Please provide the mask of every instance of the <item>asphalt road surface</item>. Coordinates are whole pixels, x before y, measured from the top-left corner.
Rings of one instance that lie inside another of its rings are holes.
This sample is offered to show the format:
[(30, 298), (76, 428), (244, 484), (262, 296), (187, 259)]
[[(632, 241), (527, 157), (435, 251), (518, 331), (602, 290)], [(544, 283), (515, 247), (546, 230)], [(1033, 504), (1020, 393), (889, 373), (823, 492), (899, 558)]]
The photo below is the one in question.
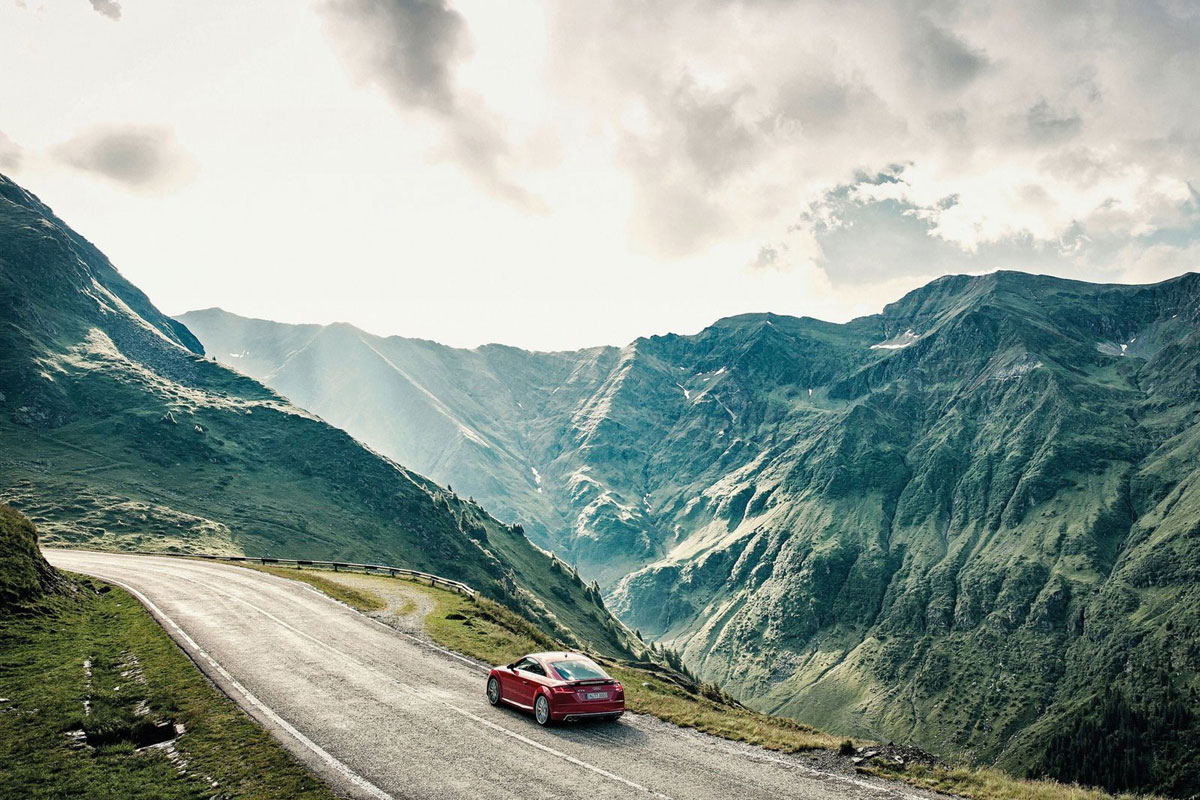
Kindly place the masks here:
[(542, 729), (525, 713), (489, 706), (484, 694), (485, 670), (481, 665), (368, 618), (301, 583), (229, 565), (161, 557), (51, 550), (44, 553), (53, 566), (110, 581), (133, 593), (212, 680), (336, 790), (360, 798), (616, 798), (727, 799), (927, 798), (931, 796), (901, 785), (850, 775), (821, 772), (812, 762), (686, 730), (645, 715), (626, 714), (619, 722), (574, 724)]

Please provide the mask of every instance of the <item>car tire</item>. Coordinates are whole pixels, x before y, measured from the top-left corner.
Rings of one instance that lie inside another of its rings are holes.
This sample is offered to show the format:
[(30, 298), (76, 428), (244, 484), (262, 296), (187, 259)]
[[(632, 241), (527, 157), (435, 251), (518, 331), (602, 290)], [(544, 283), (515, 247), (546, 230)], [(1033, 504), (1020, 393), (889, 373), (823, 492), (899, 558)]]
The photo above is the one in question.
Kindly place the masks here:
[(499, 679), (492, 675), (487, 682), (487, 697), (490, 704), (494, 706), (499, 704), (501, 697), (501, 691)]
[(550, 706), (548, 699), (545, 695), (539, 695), (535, 700), (534, 709), (534, 716), (539, 725), (544, 726), (550, 725), (552, 721), (551, 717)]

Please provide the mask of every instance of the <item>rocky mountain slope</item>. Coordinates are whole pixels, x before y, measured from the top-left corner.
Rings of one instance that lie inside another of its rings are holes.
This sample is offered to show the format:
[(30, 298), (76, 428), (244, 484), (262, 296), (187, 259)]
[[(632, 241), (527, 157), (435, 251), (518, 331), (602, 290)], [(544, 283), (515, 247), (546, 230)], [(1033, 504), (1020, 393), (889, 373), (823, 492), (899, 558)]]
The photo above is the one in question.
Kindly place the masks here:
[(724, 319), (698, 335), (643, 338), (625, 347), (546, 355), (490, 345), (469, 352), (411, 340), (374, 337), (346, 326), (283, 326), (207, 311), (182, 318), (212, 352), (360, 438), (486, 501), (602, 582), (623, 621), (681, 650), (694, 670), (758, 707), (846, 733), (912, 740), (926, 748), (1068, 779), (1186, 794), (1200, 785), (1200, 726), (1195, 715), (1200, 655), (1200, 276), (1188, 275), (1153, 286), (1106, 286), (1006, 272), (941, 278), (871, 316), (842, 325), (765, 314)]
[(604, 609), (596, 591), (530, 543), (518, 528), (497, 522), (475, 504), (386, 459), (257, 382), (203, 357), (201, 345), (185, 326), (164, 316), (92, 246), (25, 190), (0, 175), (0, 498), (30, 516), (48, 544), (116, 548), (263, 554), (401, 564), (464, 581), (521, 612), (552, 633), (619, 656), (638, 645)]

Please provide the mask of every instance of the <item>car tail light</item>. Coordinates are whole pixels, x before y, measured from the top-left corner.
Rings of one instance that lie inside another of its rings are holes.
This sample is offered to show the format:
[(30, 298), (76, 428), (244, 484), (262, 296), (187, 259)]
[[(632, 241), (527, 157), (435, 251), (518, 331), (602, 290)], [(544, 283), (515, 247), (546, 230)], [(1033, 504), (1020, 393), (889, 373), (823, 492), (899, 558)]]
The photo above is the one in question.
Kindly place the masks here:
[(576, 690), (572, 687), (568, 686), (556, 686), (551, 689), (552, 694), (573, 694)]

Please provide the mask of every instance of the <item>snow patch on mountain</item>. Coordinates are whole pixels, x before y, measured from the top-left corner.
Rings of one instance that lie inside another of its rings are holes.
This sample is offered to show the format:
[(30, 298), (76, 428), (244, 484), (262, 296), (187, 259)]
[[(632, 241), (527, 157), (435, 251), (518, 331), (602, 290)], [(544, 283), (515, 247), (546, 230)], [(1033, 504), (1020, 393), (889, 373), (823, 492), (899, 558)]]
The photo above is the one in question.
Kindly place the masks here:
[(876, 350), (895, 350), (902, 349), (909, 346), (920, 338), (911, 328), (901, 334), (883, 342), (871, 345), (869, 349)]

